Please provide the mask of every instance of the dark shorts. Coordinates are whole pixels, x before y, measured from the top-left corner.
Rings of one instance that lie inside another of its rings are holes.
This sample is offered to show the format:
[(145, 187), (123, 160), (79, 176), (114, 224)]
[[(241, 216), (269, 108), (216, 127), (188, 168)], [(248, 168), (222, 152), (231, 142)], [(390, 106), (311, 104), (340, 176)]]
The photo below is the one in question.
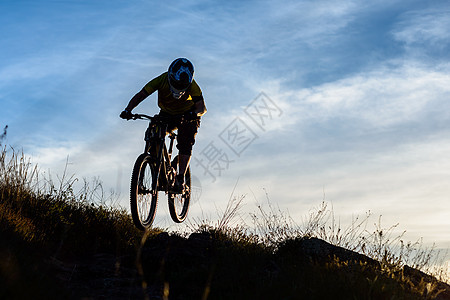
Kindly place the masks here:
[(184, 122), (181, 123), (179, 117), (170, 118), (170, 115), (167, 114), (160, 111), (160, 115), (169, 116), (168, 129), (168, 133), (178, 129), (177, 138), (177, 147), (179, 151), (179, 154), (190, 155), (192, 154), (192, 148), (195, 143), (195, 137), (198, 131), (200, 124), (200, 119)]

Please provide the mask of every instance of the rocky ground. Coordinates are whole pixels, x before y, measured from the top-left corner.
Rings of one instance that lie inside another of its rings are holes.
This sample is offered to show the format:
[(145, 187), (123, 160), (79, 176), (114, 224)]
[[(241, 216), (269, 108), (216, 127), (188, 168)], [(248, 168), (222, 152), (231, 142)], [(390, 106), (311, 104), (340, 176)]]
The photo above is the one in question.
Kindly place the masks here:
[[(408, 277), (407, 284), (399, 284), (391, 278), (380, 278), (382, 274), (372, 275), (373, 270), (379, 270), (379, 263), (365, 256), (339, 247), (333, 246), (319, 239), (302, 239), (291, 241), (281, 246), (276, 253), (270, 253), (261, 248), (249, 250), (238, 246), (229, 241), (218, 241), (210, 233), (194, 233), (188, 238), (162, 233), (147, 240), (141, 249), (135, 254), (118, 256), (110, 253), (100, 253), (81, 260), (61, 260), (53, 258), (47, 259), (45, 263), (51, 268), (51, 272), (70, 294), (67, 296), (77, 299), (307, 299), (323, 299), (334, 293), (334, 299), (347, 299), (351, 296), (357, 299), (450, 299), (450, 286), (444, 283), (438, 283), (432, 277), (413, 269), (405, 267), (398, 276)], [(416, 297), (408, 290), (410, 286), (418, 286), (427, 281), (432, 289), (427, 297)], [(377, 291), (377, 281), (396, 292), (386, 291)], [(371, 279), (374, 283), (365, 287), (351, 287), (353, 285), (367, 284)], [(324, 286), (325, 291), (315, 291), (317, 283)], [(339, 267), (325, 267), (329, 264), (336, 264), (337, 259)], [(365, 277), (362, 281), (353, 277)], [(326, 272), (334, 272), (336, 276)], [(329, 286), (324, 285), (329, 281)]]

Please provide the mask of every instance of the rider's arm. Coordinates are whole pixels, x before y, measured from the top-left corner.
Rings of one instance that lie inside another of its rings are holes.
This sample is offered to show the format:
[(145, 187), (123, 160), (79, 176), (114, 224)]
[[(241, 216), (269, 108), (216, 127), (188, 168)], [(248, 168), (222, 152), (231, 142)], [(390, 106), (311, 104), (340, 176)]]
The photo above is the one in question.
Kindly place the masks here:
[(165, 77), (163, 76), (167, 73), (164, 73), (159, 76), (153, 79), (144, 86), (142, 90), (137, 93), (130, 101), (125, 110), (130, 112), (141, 102), (154, 92), (159, 89)]
[(126, 110), (130, 112), (141, 102), (149, 96), (149, 94), (144, 88), (135, 95), (132, 98), (125, 109)]
[(193, 98), (195, 105), (194, 103), (194, 108), (192, 111), (199, 117), (203, 116), (207, 111), (206, 106), (204, 100), (202, 96), (198, 96), (200, 97), (197, 99)]

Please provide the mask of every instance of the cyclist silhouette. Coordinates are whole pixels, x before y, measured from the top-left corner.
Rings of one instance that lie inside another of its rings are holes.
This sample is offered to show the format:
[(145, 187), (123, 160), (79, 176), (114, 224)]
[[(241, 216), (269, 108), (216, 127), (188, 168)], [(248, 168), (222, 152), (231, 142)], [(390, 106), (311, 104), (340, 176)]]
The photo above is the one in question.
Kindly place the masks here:
[[(140, 103), (150, 95), (158, 90), (158, 105), (160, 109), (159, 115), (169, 118), (169, 132), (178, 128), (177, 143), (177, 147), (179, 151), (179, 174), (177, 174), (175, 185), (175, 190), (182, 191), (183, 187), (185, 174), (190, 162), (193, 147), (200, 123), (200, 119), (207, 111), (200, 87), (193, 78), (194, 72), (193, 64), (187, 58), (176, 58), (170, 65), (167, 71), (156, 77), (146, 84), (137, 94), (132, 97), (127, 106), (120, 114), (121, 118), (129, 120), (132, 116), (132, 110)], [(187, 120), (191, 122), (184, 122)]]

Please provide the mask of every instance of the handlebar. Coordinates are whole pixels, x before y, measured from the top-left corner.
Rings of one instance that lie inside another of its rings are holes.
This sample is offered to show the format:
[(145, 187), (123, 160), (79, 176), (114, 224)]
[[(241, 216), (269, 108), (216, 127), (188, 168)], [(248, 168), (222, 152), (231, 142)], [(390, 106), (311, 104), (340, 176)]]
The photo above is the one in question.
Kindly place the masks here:
[(182, 115), (175, 115), (170, 117), (168, 116), (162, 116), (157, 114), (153, 116), (151, 116), (144, 114), (132, 114), (130, 119), (134, 120), (143, 119), (149, 120), (152, 121), (152, 120), (159, 121), (165, 121), (173, 117), (178, 118), (183, 122), (188, 122), (193, 120), (187, 119), (186, 119), (185, 115), (181, 114)]
[(132, 114), (131, 118), (132, 120), (143, 119), (152, 120), (156, 117), (153, 116), (153, 117), (143, 114)]

